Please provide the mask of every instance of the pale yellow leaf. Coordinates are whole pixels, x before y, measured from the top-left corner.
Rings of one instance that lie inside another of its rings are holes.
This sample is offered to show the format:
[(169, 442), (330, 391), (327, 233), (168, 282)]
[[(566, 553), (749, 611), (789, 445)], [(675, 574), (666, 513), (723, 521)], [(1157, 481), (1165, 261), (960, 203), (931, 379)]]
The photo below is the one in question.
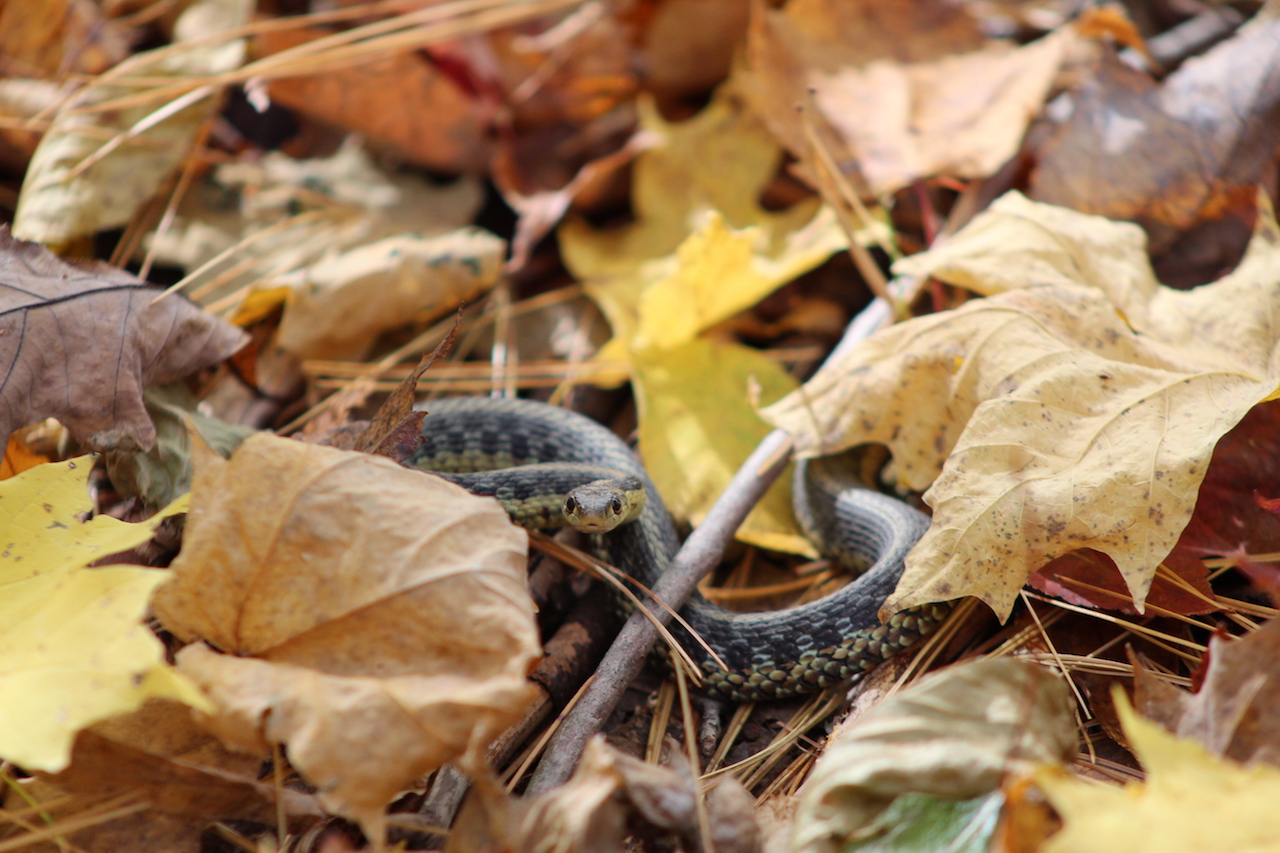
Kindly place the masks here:
[(390, 237), (321, 260), (291, 274), (273, 279), (271, 284), (287, 284), (292, 288), (276, 341), (283, 348), (305, 359), (361, 360), (382, 333), (416, 318), (439, 316), (489, 290), (499, 279), (506, 250), (505, 242), (481, 229), (469, 228), (430, 238), (408, 235)]
[[(1143, 302), (1139, 287), (1121, 287), (1123, 313), (1091, 280), (1014, 290), (895, 326), (871, 338), (765, 414), (771, 422), (795, 434), (799, 451), (810, 456), (870, 441), (889, 445), (900, 480), (914, 490), (932, 486), (924, 499), (935, 510), (931, 529), (911, 553), (899, 591), (885, 605), (886, 612), (967, 595), (979, 597), (1005, 618), (1028, 574), (1057, 556), (1083, 547), (1102, 551), (1115, 559), (1137, 605), (1141, 608), (1154, 573), (1189, 521), (1214, 444), (1255, 404), (1271, 396), (1280, 381), (1280, 239), (1274, 219), (1264, 215), (1246, 258), (1232, 275), (1190, 293), (1150, 292)], [(1131, 227), (1066, 212), (1057, 214), (1078, 226), (1086, 218), (1093, 243), (1105, 242), (1095, 229), (1113, 228), (1118, 244), (1131, 240)], [(1137, 259), (1125, 282), (1141, 281), (1152, 273)], [(1070, 229), (1053, 233), (1058, 242), (1072, 244)], [(1073, 243), (1067, 256), (1088, 251)]]
[(1148, 775), (1145, 782), (1118, 787), (1085, 781), (1057, 769), (1037, 773), (1036, 780), (1065, 824), (1042, 848), (1048, 853), (1084, 853), (1104, 849), (1112, 853), (1195, 853), (1211, 850), (1251, 853), (1276, 850), (1280, 831), (1280, 814), (1274, 806), (1280, 796), (1280, 768), (1262, 763), (1248, 767), (1210, 754), (1198, 742), (1177, 738), (1135, 713), (1122, 690), (1113, 691), (1117, 711), (1130, 745)]

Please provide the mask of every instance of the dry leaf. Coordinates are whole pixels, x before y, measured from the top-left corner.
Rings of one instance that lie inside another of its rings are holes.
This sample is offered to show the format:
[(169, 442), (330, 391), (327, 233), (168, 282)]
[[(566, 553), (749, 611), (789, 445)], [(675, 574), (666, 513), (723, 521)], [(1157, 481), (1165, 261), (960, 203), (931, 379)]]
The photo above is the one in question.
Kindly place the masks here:
[[(558, 850), (580, 853), (609, 853), (623, 849), (628, 835), (682, 840), (686, 849), (698, 849), (699, 839), (694, 785), (688, 762), (669, 738), (666, 766), (655, 766), (619, 752), (598, 737), (588, 741), (572, 778), (565, 784), (531, 800), (514, 799), (491, 782), (478, 784), (455, 824), (445, 852), (497, 849), (510, 849), (523, 853)], [(760, 834), (753, 815), (751, 795), (733, 777), (723, 777), (706, 792), (706, 815), (715, 850), (721, 853), (757, 853), (760, 849)]]
[[(104, 80), (61, 104), (52, 126), (42, 139), (26, 173), (13, 225), (14, 235), (54, 245), (104, 229), (126, 225), (186, 156), (199, 128), (217, 109), (216, 87), (208, 89), (199, 100), (184, 106), (181, 99), (96, 111), (86, 109), (138, 94), (137, 85), (115, 84)], [(163, 79), (221, 73), (239, 66), (245, 53), (242, 40), (190, 45), (179, 51), (164, 49), (136, 54), (113, 68), (108, 75)], [(249, 0), (203, 0), (186, 8), (175, 29), (175, 41), (195, 41), (245, 24), (253, 5)], [(181, 106), (170, 116), (165, 111)]]
[(6, 76), (58, 77), (69, 73), (98, 74), (120, 61), (128, 52), (126, 37), (119, 26), (107, 20), (101, 7), (89, 0), (45, 0), (38, 3), (6, 3), (0, 13), (0, 55), (3, 59), (3, 70)]
[(242, 298), (246, 289), (257, 287), (237, 309), (234, 321), (245, 326), (274, 312), (289, 294), (285, 289), (259, 285), (264, 280), (302, 270), (347, 251), (391, 237), (414, 235), (428, 237), (465, 227), (473, 219), (483, 198), (477, 179), (461, 178), (443, 186), (412, 174), (390, 172), (376, 165), (357, 137), (349, 137), (332, 156), (298, 160), (279, 152), (268, 152), (259, 161), (223, 163), (185, 197), (172, 228), (152, 238), (156, 260), (194, 271), (188, 289), (205, 305)]
[[(972, 223), (974, 241), (961, 234), (935, 255), (917, 256), (902, 266), (962, 284), (980, 279), (988, 292), (1019, 282), (1038, 285), (967, 303), (963, 308), (916, 319), (879, 333), (765, 413), (771, 422), (796, 434), (798, 451), (811, 456), (874, 440), (892, 448), (900, 481), (913, 489), (931, 488), (924, 498), (935, 511), (930, 530), (908, 557), (906, 574), (884, 612), (967, 595), (982, 598), (1004, 619), (1029, 574), (1056, 556), (1084, 547), (1106, 553), (1117, 563), (1135, 603), (1141, 609), (1153, 574), (1188, 523), (1215, 443), (1252, 408), (1275, 393), (1280, 380), (1280, 329), (1271, 321), (1280, 311), (1280, 235), (1273, 218), (1264, 217), (1246, 258), (1231, 276), (1188, 293), (1159, 288), (1144, 257), (1136, 227), (1052, 208), (1010, 195)], [(985, 271), (999, 266), (998, 283), (983, 278)]]
[(1189, 229), (1204, 220), (1230, 220), (1239, 239), (1228, 239), (1225, 228), (1213, 231), (1213, 241), (1224, 265), (1235, 262), (1246, 241), (1254, 215), (1256, 186), (1274, 166), (1274, 153), (1280, 134), (1280, 19), (1273, 14), (1261, 13), (1234, 36), (1188, 62), (1158, 84), (1147, 75), (1124, 64), (1110, 52), (1077, 94), (1070, 119), (1039, 153), (1030, 193), (1034, 199), (1076, 210), (1139, 223), (1148, 233), (1152, 255), (1162, 255)]
[(1071, 694), (1065, 682), (1043, 667), (1005, 657), (957, 665), (926, 677), (835, 732), (802, 790), (800, 805), (794, 820), (791, 850), (807, 853), (832, 853), (843, 848), (900, 795), (914, 791), (960, 800), (996, 790), (1009, 772), (1072, 759), (1077, 749)]
[(380, 837), (381, 812), (391, 797), (418, 776), (485, 743), (518, 716), (529, 696), (524, 674), (541, 650), (525, 583), (526, 538), (494, 501), (473, 497), (458, 487), (376, 457), (260, 435), (247, 439), (227, 462), (197, 444), (192, 500), (182, 552), (173, 564), (174, 582), (157, 592), (154, 608), (165, 625), (184, 639), (201, 638), (227, 655), (193, 644), (179, 654), (179, 667), (207, 691), (219, 709), (207, 722), (227, 743), (252, 751), (275, 741), (287, 744), (291, 762), (319, 789), (326, 804), (357, 817), (373, 837)]
[(1280, 815), (1274, 805), (1280, 794), (1280, 770), (1265, 764), (1246, 767), (1232, 761), (1215, 757), (1194, 741), (1177, 738), (1139, 716), (1119, 689), (1113, 694), (1125, 733), (1147, 774), (1146, 780), (1120, 788), (1079, 779), (1059, 770), (1046, 770), (1033, 777), (1064, 821), (1064, 827), (1041, 848), (1047, 853), (1089, 853), (1102, 849), (1119, 853), (1197, 853), (1210, 850), (1250, 853), (1275, 850), (1280, 828)]
[(1256, 631), (1239, 638), (1211, 637), (1205, 659), (1207, 663), (1199, 689), (1193, 694), (1173, 687), (1141, 667), (1135, 667), (1135, 705), (1144, 716), (1160, 723), (1174, 735), (1198, 741), (1212, 754), (1246, 764), (1262, 761), (1280, 766), (1280, 720), (1274, 712), (1280, 692), (1280, 672), (1276, 669), (1280, 656), (1280, 623), (1272, 619)]
[(975, 21), (960, 5), (932, 0), (800, 0), (775, 11), (754, 3), (742, 88), (753, 108), (800, 161), (811, 183), (825, 171), (814, 164), (813, 146), (806, 125), (810, 121), (841, 166), (861, 175), (868, 197), (891, 193), (918, 179), (937, 174), (969, 178), (989, 176), (1016, 152), (1027, 124), (1040, 108), (1074, 35), (1065, 30), (1018, 49), (999, 42), (984, 46)]
[[(477, 172), (483, 169), (491, 154), (486, 132), (495, 104), (469, 92), (421, 51), (392, 52), (357, 66), (330, 71), (272, 80), (267, 87), (272, 99), (301, 113), (341, 127), (357, 130), (375, 144), (390, 149), (411, 162), (448, 172)], [(268, 56), (332, 34), (319, 29), (268, 32), (257, 37), (257, 55)]]
[(0, 394), (5, 406), (0, 421), (0, 435), (6, 439), (13, 430), (46, 417), (57, 417), (83, 446), (97, 450), (151, 449), (157, 435), (143, 404), (143, 386), (169, 383), (224, 359), (243, 344), (245, 334), (203, 312), (181, 297), (156, 298), (162, 291), (125, 272), (99, 262), (79, 268), (66, 263), (38, 244), (14, 240), (6, 230), (0, 230), (0, 271), (6, 285), (0, 307), (0, 361), (8, 366)]
[(431, 320), (456, 308), (460, 303), (473, 300), (497, 283), (506, 249), (505, 242), (480, 228), (469, 228), (430, 238), (405, 235), (391, 237), (317, 261), (291, 274), (269, 279), (264, 286), (284, 285), (292, 288), (278, 334), (278, 345), (303, 359), (360, 360), (367, 354), (381, 333), (414, 320)]

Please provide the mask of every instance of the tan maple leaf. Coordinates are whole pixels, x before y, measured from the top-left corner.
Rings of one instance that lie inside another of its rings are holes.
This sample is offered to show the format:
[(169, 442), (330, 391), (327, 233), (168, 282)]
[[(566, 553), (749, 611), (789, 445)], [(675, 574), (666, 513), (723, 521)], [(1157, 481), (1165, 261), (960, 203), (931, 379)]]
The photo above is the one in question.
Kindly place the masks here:
[(885, 443), (894, 454), (898, 479), (907, 487), (924, 490), (934, 513), (931, 528), (910, 555), (899, 591), (886, 602), (885, 612), (963, 596), (980, 597), (1004, 619), (1029, 573), (1062, 554), (1085, 547), (1113, 558), (1140, 609), (1157, 567), (1173, 547), (1191, 516), (1214, 445), (1256, 404), (1273, 396), (1280, 382), (1280, 229), (1267, 209), (1247, 254), (1233, 274), (1195, 291), (1174, 291), (1158, 285), (1148, 263), (1138, 227), (1047, 206), (1010, 193), (940, 250), (912, 258), (900, 267), (998, 295), (895, 326), (874, 336), (764, 413), (769, 421), (793, 433), (802, 455), (829, 453), (863, 442)]

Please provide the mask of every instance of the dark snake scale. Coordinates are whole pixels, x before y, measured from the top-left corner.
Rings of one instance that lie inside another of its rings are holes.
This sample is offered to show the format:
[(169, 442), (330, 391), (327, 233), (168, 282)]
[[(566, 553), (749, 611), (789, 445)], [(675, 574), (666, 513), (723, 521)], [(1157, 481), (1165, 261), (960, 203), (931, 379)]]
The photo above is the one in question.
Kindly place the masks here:
[[(899, 501), (852, 484), (841, 477), (838, 466), (824, 459), (797, 466), (796, 513), (806, 530), (832, 557), (853, 557), (869, 567), (856, 581), (817, 601), (781, 611), (738, 613), (718, 608), (696, 593), (679, 613), (729, 668), (723, 669), (675, 623), (670, 628), (703, 672), (703, 694), (728, 701), (781, 699), (834, 686), (896, 654), (933, 630), (951, 609), (949, 604), (927, 605), (898, 613), (882, 624), (876, 612), (898, 584), (906, 554), (928, 527), (928, 517)], [(454, 398), (432, 402), (423, 424), (424, 443), (404, 464), (451, 475), (549, 462), (574, 463), (630, 474), (642, 480), (648, 497), (639, 519), (599, 538), (602, 558), (650, 588), (669, 564), (679, 544), (671, 517), (636, 455), (607, 428), (579, 414), (537, 402), (491, 398)], [(532, 495), (562, 488), (541, 483), (537, 468), (523, 468), (484, 490), (512, 506)]]

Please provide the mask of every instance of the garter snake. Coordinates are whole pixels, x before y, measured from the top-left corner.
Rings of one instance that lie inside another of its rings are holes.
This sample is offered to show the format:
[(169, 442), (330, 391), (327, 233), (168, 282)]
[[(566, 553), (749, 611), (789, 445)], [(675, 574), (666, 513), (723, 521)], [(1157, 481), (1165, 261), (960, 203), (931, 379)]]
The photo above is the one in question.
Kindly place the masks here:
[[(928, 518), (907, 505), (867, 489), (850, 487), (824, 459), (797, 466), (796, 511), (806, 531), (844, 555), (854, 555), (870, 567), (855, 581), (825, 598), (787, 610), (741, 614), (720, 609), (696, 594), (679, 612), (729, 667), (723, 670), (675, 624), (671, 628), (704, 672), (703, 692), (714, 698), (738, 700), (780, 699), (834, 685), (902, 650), (933, 629), (951, 608), (947, 604), (928, 605), (894, 615), (882, 625), (876, 612), (898, 583), (906, 554), (928, 527)], [(570, 480), (583, 474), (559, 474), (565, 463), (596, 467), (601, 477), (622, 475), (643, 486), (645, 501), (637, 519), (600, 538), (604, 559), (650, 588), (669, 563), (679, 544), (671, 517), (640, 462), (623, 441), (605, 427), (577, 413), (530, 401), (492, 398), (450, 398), (431, 403), (422, 428), (424, 442), (404, 464), (447, 474), (493, 471), (486, 484), (473, 490), (500, 498), (518, 523), (536, 527), (559, 509)]]

